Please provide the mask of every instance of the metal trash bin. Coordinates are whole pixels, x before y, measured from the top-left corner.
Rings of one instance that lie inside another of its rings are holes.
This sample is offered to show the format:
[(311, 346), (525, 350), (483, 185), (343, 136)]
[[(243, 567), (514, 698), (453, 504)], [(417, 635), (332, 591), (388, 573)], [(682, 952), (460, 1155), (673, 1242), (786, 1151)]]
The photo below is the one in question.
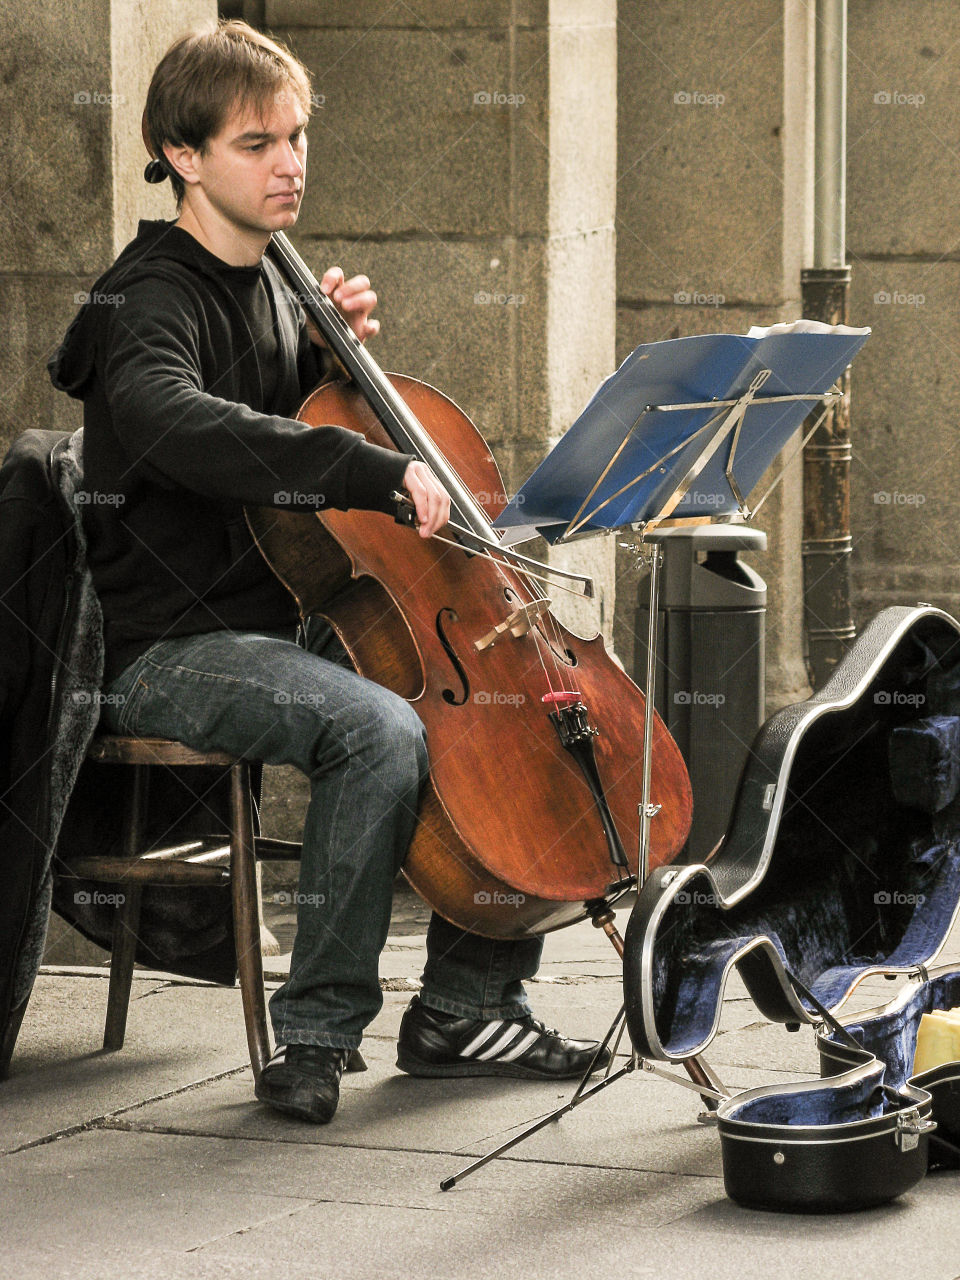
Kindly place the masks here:
[[(751, 744), (764, 718), (766, 584), (752, 568), (739, 560), (740, 551), (766, 549), (766, 533), (748, 526), (704, 525), (656, 530), (663, 549), (658, 615), (656, 707), (678, 745), (690, 773), (694, 802), (692, 831), (679, 861), (701, 862), (726, 831), (741, 772)], [(649, 582), (646, 578), (640, 587), (636, 631), (639, 641), (633, 678), (643, 689), (646, 678)]]

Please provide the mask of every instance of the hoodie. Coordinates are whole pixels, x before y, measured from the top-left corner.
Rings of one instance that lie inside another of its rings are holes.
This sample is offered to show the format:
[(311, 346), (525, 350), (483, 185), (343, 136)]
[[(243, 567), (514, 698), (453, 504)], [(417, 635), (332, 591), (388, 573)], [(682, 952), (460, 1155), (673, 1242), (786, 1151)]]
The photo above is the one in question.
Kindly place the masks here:
[(303, 311), (269, 259), (250, 267), (231, 267), (170, 221), (141, 222), (137, 236), (95, 284), (48, 365), (53, 385), (84, 402), (84, 480), (75, 500), (81, 504), (91, 573), (104, 613), (105, 682), (111, 681), (158, 639), (222, 629), (245, 630), (294, 626), (296, 605), (257, 550), (243, 514), (244, 504), (289, 508), (293, 493), (299, 510), (362, 508), (392, 512), (389, 494), (400, 486), (410, 457), (366, 442), (358, 433), (336, 426), (309, 427), (291, 417), (324, 373), (324, 358), (308, 339)]

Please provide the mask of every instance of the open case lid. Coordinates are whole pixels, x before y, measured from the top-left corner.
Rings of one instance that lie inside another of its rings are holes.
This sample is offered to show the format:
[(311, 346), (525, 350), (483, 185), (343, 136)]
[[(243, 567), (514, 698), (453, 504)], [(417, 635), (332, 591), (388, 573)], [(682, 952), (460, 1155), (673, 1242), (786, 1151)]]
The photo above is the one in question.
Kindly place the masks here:
[(809, 700), (781, 710), (761, 727), (742, 777), (729, 831), (718, 854), (706, 864), (660, 867), (649, 875), (633, 910), (625, 938), (624, 979), (627, 1022), (635, 1046), (642, 1056), (675, 1062), (703, 1051), (716, 1034), (727, 975), (735, 964), (761, 1014), (777, 1022), (815, 1021), (818, 1015), (797, 997), (788, 970), (830, 1011), (840, 1007), (861, 980), (871, 973), (910, 973), (936, 956), (949, 932), (960, 902), (960, 623), (939, 609), (924, 606), (887, 608), (868, 625), (822, 690)]

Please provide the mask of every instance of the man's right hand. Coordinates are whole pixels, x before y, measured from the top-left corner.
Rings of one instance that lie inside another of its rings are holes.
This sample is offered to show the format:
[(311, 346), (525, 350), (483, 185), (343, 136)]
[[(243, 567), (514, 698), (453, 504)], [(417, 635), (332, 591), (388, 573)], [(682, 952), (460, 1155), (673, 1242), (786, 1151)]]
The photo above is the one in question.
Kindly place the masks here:
[(450, 514), (450, 499), (443, 487), (428, 466), (423, 461), (413, 460), (408, 465), (403, 478), (403, 485), (413, 500), (417, 515), (419, 535), (424, 538), (430, 537), (448, 522)]

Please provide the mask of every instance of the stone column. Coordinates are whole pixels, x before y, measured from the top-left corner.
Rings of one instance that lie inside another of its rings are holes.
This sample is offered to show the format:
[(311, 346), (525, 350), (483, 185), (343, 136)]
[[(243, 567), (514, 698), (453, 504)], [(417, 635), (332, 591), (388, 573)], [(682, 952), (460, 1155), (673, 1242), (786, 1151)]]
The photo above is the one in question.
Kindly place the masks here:
[[(382, 366), (421, 377), (457, 400), (488, 441), (512, 493), (570, 424), (614, 362), (614, 237), (615, 7), (611, 0), (489, 0), (469, 6), (434, 0), (413, 9), (379, 0), (337, 0), (319, 7), (310, 0), (266, 0), (265, 21), (312, 69), (316, 107), (311, 125), (308, 193), (294, 239), (317, 270), (335, 262), (370, 276), (381, 297), (382, 335), (370, 349)], [(609, 542), (592, 539), (574, 558), (599, 578), (596, 607), (570, 610), (565, 594), (554, 597), (567, 620), (588, 633), (612, 620), (612, 561)]]
[[(141, 179), (146, 157), (140, 137), (140, 119), (150, 74), (170, 41), (185, 27), (216, 16), (215, 5), (204, 0), (180, 0), (160, 6), (126, 0), (77, 0), (69, 5), (47, 0), (25, 7), (1, 0), (0, 15), (6, 33), (0, 56), (0, 100), (10, 139), (0, 155), (0, 307), (5, 318), (6, 341), (0, 359), (0, 448), (4, 451), (26, 428), (75, 429), (82, 423), (82, 406), (52, 388), (45, 365), (91, 284), (135, 232), (138, 217), (172, 216), (169, 186), (151, 188)], [(95, 962), (104, 954), (53, 916), (45, 956), (48, 963)]]
[(149, 78), (164, 50), (183, 28), (217, 15), (211, 0), (179, 0), (159, 6), (128, 0), (78, 0), (70, 5), (44, 0), (27, 7), (0, 0), (5, 37), (0, 56), (0, 107), (8, 124), (9, 143), (0, 156), (0, 305), (6, 320), (7, 341), (0, 359), (0, 445), (5, 449), (27, 427), (74, 429), (81, 421), (80, 406), (52, 389), (44, 365), (79, 306), (77, 299), (135, 232), (138, 217), (172, 216), (169, 188), (150, 188), (141, 177), (146, 158), (140, 137), (140, 119)]
[[(812, 64), (813, 6), (798, 0), (748, 0), (735, 6), (712, 0), (652, 6), (625, 0), (619, 5), (619, 113), (617, 239), (618, 304), (617, 333), (618, 359), (641, 343), (707, 332), (745, 333), (752, 324), (766, 325), (800, 317), (800, 270), (809, 257), (812, 166)], [(769, 712), (804, 695), (808, 688), (802, 655), (801, 472), (797, 461), (756, 522), (769, 535), (768, 552), (749, 558), (768, 584), (767, 699)], [(636, 571), (625, 555), (618, 574), (617, 647), (629, 667), (638, 649), (629, 599), (636, 600)]]

